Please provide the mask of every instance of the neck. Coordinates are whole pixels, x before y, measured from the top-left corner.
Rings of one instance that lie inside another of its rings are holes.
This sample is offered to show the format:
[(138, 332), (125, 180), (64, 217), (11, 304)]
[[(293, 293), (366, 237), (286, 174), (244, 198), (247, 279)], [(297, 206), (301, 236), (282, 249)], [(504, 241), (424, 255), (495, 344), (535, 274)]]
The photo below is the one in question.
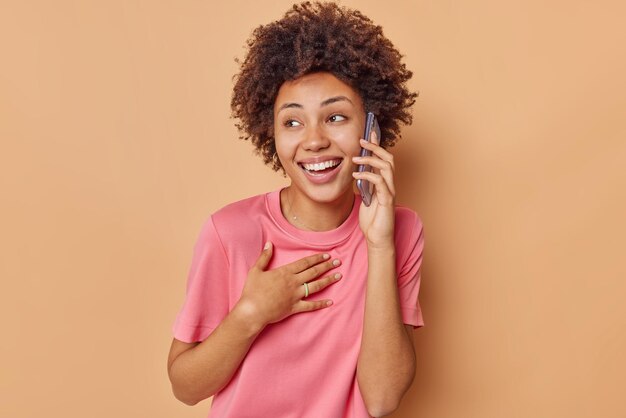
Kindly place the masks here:
[(280, 197), (281, 203), (281, 209), (285, 218), (290, 223), (297, 228), (306, 230), (317, 231), (327, 231), (335, 229), (341, 225), (349, 216), (352, 210), (354, 202), (354, 193), (350, 190), (334, 201), (328, 202), (317, 202), (312, 200), (302, 193), (300, 193), (293, 187), (289, 186), (283, 190)]

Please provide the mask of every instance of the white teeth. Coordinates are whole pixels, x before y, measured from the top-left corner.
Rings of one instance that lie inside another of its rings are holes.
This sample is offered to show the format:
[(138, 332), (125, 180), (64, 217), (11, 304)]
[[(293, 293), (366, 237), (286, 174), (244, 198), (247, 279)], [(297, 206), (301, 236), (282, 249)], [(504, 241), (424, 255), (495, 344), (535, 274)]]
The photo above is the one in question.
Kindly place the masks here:
[(340, 164), (341, 160), (331, 160), (320, 163), (310, 164), (303, 163), (302, 165), (306, 170), (313, 171), (320, 171), (325, 169), (328, 168), (336, 166)]

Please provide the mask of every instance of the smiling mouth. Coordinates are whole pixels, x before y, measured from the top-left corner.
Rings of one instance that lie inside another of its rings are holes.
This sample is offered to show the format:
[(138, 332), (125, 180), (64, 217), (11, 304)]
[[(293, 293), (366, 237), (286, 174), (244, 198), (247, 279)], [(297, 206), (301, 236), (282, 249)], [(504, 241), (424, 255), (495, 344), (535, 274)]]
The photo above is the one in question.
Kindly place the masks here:
[(298, 163), (298, 165), (310, 175), (320, 175), (328, 173), (336, 169), (341, 163), (343, 159), (333, 159), (335, 160), (330, 160), (319, 163)]

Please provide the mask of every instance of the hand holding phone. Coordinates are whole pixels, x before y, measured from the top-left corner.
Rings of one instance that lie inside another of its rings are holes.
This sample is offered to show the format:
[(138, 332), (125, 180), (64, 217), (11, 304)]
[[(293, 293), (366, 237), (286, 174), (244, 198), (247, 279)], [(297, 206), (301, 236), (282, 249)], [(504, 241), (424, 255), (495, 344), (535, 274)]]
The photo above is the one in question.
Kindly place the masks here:
[[(369, 111), (366, 116), (366, 123), (363, 137), (366, 141), (371, 142), (372, 133), (375, 133), (378, 141), (380, 143), (381, 135), (379, 126), (376, 118), (374, 114)], [(371, 203), (373, 192), (373, 186), (369, 181), (361, 179), (357, 179), (357, 187), (361, 194), (363, 202), (368, 207)], [(358, 167), (358, 172), (372, 171), (372, 167), (361, 163)], [(360, 157), (371, 156), (371, 151), (361, 148)]]

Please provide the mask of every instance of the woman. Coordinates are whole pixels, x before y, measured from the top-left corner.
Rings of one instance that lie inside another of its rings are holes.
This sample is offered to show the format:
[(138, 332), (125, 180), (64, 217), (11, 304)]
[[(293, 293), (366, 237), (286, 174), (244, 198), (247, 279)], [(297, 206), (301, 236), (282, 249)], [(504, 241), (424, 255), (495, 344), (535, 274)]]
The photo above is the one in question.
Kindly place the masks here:
[[(399, 134), (400, 123), (411, 123), (409, 109), (417, 96), (405, 87), (411, 74), (401, 62), (401, 55), (370, 20), (358, 12), (329, 3), (295, 5), (281, 20), (257, 28), (248, 43), (249, 51), (237, 76), (231, 105), (243, 138), (250, 139), (265, 162), (289, 177), (291, 186), (228, 205), (210, 216), (200, 232), (188, 278), (186, 301), (176, 320), (167, 368), (176, 398), (191, 405), (214, 395), (211, 417), (361, 417), (386, 415), (396, 409), (415, 374), (415, 355), (412, 340), (412, 329), (423, 325), (418, 299), (423, 242), (422, 223), (412, 210), (395, 206), (394, 167), (392, 154), (385, 150)], [(381, 130), (380, 144), (362, 141), (366, 110), (377, 114)], [(375, 187), (371, 205), (366, 207), (353, 189), (354, 179), (368, 179)], [(369, 164), (375, 172), (356, 173), (357, 164)], [(358, 157), (362, 147), (371, 151), (372, 157)]]

